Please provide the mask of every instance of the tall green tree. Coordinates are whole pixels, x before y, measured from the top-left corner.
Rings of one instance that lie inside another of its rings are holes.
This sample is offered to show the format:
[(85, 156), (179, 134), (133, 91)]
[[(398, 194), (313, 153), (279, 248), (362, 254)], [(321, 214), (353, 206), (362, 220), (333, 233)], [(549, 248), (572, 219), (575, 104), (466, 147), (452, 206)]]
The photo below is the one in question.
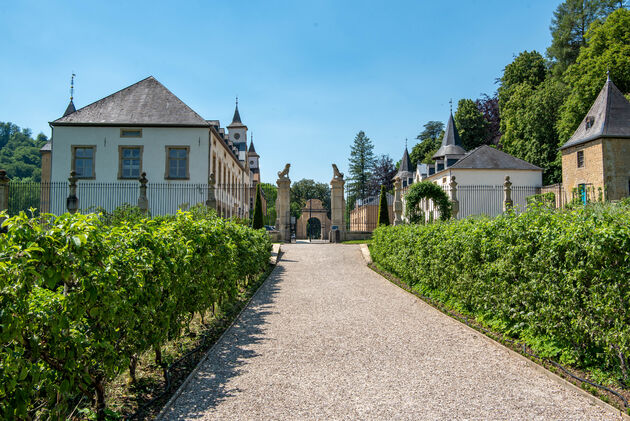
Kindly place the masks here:
[(258, 229), (263, 228), (264, 224), (263, 217), (262, 203), (261, 192), (261, 187), (258, 183), (256, 190), (256, 195), (255, 199), (253, 217), (252, 226), (254, 229)]
[(569, 139), (584, 117), (600, 91), (606, 79), (606, 71), (610, 70), (610, 77), (618, 88), (625, 93), (630, 93), (630, 10), (620, 9), (614, 12), (603, 22), (598, 21), (593, 24), (586, 35), (587, 43), (581, 50), (576, 62), (567, 69), (563, 79), (570, 89), (570, 93), (562, 108), (558, 126), (561, 144)]
[(471, 150), (486, 143), (488, 135), (489, 123), (485, 120), (484, 116), (474, 101), (470, 99), (459, 99), (458, 106), (454, 118), (464, 149)]
[(22, 129), (13, 123), (7, 122), (0, 122), (0, 169), (6, 170), (9, 177), (14, 180), (36, 181), (40, 181), (41, 177), (41, 156), (39, 150), (49, 139), (41, 132), (34, 140), (30, 129)]
[(504, 69), (503, 75), (500, 79), (500, 84), (498, 91), (499, 106), (501, 110), (505, 107), (515, 89), (520, 85), (524, 83), (528, 84), (533, 87), (540, 85), (546, 78), (548, 74), (548, 69), (544, 58), (538, 51), (523, 51), (509, 64)]
[(499, 90), (499, 101), (501, 113), (501, 146), (504, 151), (544, 169), (543, 182), (550, 183), (560, 181), (561, 174), (558, 153), (559, 136), (556, 126), (560, 110), (567, 93), (564, 84), (551, 76), (545, 64), (544, 58), (538, 53), (524, 51), (512, 63), (506, 66)]
[(266, 201), (267, 214), (265, 216), (265, 223), (268, 225), (274, 225), (277, 215), (276, 216), (275, 204), (277, 197), (277, 186), (267, 183), (260, 183), (261, 188), (261, 192), (264, 197)]
[(378, 218), (378, 226), (385, 225), (390, 225), (389, 216), (389, 212), (387, 198), (387, 191), (384, 185), (381, 186), (379, 203)]
[(360, 199), (364, 199), (368, 197), (370, 193), (370, 183), (375, 165), (374, 146), (371, 140), (367, 137), (363, 131), (360, 131), (355, 137), (351, 150), (349, 162), (349, 191), (355, 196)]
[(548, 78), (545, 82), (535, 87), (525, 83), (519, 85), (515, 88), (510, 100), (503, 109), (502, 125), (504, 121), (504, 133), (501, 141), (502, 149), (506, 152), (540, 167), (544, 169), (543, 182), (549, 184), (561, 181), (561, 164), (558, 151), (559, 139), (556, 123), (559, 117), (560, 109), (567, 95), (567, 87), (561, 82), (554, 78)]
[(576, 61), (582, 47), (586, 45), (586, 34), (592, 23), (605, 17), (616, 9), (626, 7), (627, 1), (595, 0), (566, 0), (555, 9), (550, 28), (552, 39), (552, 44), (547, 50), (547, 56), (554, 62), (554, 75), (560, 76), (572, 64)]
[(419, 163), (428, 163), (432, 161), (431, 158), (435, 152), (439, 149), (444, 132), (444, 123), (437, 121), (429, 121), (423, 126), (424, 130), (416, 137), (420, 142), (413, 147), (409, 155), (412, 163), (415, 167)]

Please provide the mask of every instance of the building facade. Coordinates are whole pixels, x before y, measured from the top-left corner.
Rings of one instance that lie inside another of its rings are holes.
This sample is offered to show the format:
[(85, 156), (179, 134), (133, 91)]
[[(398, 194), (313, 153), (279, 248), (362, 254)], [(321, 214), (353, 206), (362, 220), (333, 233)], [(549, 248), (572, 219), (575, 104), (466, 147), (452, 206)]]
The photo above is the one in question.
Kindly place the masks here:
[[(50, 123), (52, 130), (51, 141), (42, 148), (42, 182), (66, 182), (71, 171), (75, 171), (80, 190), (92, 185), (94, 189), (109, 186), (113, 189), (138, 184), (139, 177), (144, 173), (149, 181), (149, 203), (160, 200), (166, 213), (205, 202), (209, 197), (208, 184), (214, 174), (217, 211), (222, 215), (248, 217), (253, 176), (247, 160), (247, 127), (241, 122), (237, 103), (232, 124), (228, 128), (228, 132), (221, 128), (218, 120), (205, 120), (153, 77), (149, 77), (76, 111), (72, 100), (62, 117)], [(95, 194), (90, 198), (85, 195), (79, 197), (81, 209), (101, 206), (99, 195)], [(135, 202), (121, 196), (119, 200), (110, 201), (112, 205)], [(56, 201), (51, 197), (51, 211), (57, 211)]]
[(562, 179), (564, 189), (584, 201), (595, 200), (601, 195), (608, 200), (617, 200), (630, 195), (630, 104), (623, 94), (608, 77), (603, 87), (592, 106), (570, 139), (560, 148), (562, 155)]

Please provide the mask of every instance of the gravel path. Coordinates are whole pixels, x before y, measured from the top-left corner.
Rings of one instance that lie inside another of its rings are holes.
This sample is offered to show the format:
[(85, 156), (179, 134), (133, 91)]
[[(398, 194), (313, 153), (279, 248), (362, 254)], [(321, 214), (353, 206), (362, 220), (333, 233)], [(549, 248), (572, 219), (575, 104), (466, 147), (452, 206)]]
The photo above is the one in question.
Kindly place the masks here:
[(333, 419), (486, 420), (490, 419), (555, 420), (619, 420), (619, 413), (602, 407), (567, 386), (552, 380), (511, 353), (396, 287), (366, 267), (358, 246), (323, 244), (282, 245), (284, 253), (274, 272), (235, 324), (216, 345), (181, 394), (164, 413), (164, 419), (217, 419), (254, 420)]

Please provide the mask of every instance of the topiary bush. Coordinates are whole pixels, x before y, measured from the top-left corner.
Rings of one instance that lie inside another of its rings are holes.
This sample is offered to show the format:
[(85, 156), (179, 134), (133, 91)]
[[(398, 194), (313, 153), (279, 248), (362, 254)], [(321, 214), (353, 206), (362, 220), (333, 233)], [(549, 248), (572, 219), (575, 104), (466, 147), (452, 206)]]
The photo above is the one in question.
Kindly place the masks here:
[(384, 185), (382, 185), (381, 188), (379, 202), (378, 216), (377, 220), (378, 222), (378, 226), (385, 225), (385, 226), (390, 225), (388, 205), (387, 198), (387, 192)]
[(262, 206), (262, 201), (260, 189), (260, 184), (257, 184), (255, 201), (253, 215), (252, 227), (255, 229), (260, 229), (264, 226)]
[(451, 218), (451, 204), (448, 197), (441, 187), (429, 181), (425, 181), (412, 184), (405, 196), (406, 205), (405, 206), (405, 212), (408, 219), (412, 224), (424, 223), (424, 213), (420, 210), (419, 205), (422, 199), (431, 199), (439, 211), (441, 220), (445, 221)]

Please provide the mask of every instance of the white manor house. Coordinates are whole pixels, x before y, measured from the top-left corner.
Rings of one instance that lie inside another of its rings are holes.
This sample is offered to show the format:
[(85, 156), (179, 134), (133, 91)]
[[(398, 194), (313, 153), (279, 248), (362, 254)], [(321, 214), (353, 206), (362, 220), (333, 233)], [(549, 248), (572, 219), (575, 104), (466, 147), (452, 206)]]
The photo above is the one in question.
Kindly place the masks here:
[(51, 185), (42, 204), (43, 209), (55, 213), (65, 210), (65, 197), (55, 193), (54, 184), (67, 183), (71, 171), (75, 171), (78, 182), (79, 209), (84, 210), (93, 207), (104, 207), (103, 198), (107, 195), (108, 210), (124, 203), (136, 204), (140, 175), (147, 173), (149, 210), (155, 213), (171, 213), (207, 201), (209, 193), (208, 185), (213, 175), (217, 210), (223, 216), (248, 217), (253, 205), (254, 189), (260, 181), (259, 159), (252, 142), (248, 145), (248, 127), (242, 123), (237, 102), (232, 122), (224, 130), (218, 120), (206, 120), (188, 106), (157, 80), (151, 76), (82, 108), (76, 110), (72, 98), (63, 116), (51, 122), (52, 133), (51, 140), (42, 149), (42, 181)]

